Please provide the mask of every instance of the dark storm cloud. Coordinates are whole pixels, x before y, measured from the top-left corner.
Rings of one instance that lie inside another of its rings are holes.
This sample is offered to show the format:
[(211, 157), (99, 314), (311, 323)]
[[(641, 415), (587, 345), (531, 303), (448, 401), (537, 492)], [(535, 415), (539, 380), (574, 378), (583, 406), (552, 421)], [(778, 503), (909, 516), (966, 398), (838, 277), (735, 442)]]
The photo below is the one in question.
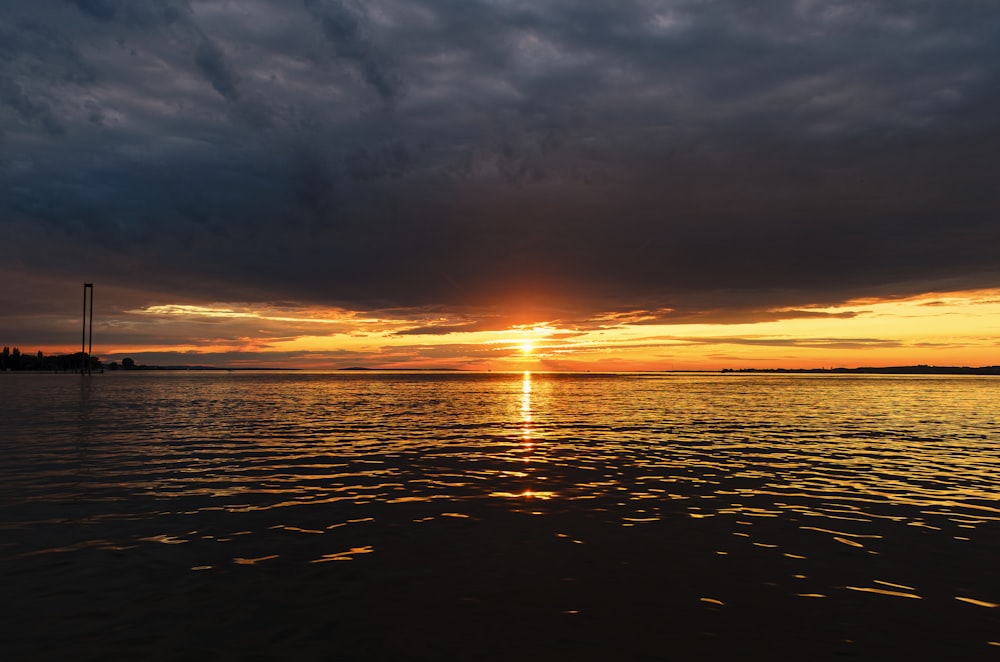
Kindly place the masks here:
[(211, 82), (213, 88), (228, 101), (239, 101), (238, 78), (228, 66), (222, 53), (216, 45), (206, 39), (198, 47), (195, 56), (195, 62), (207, 80)]
[(37, 122), (51, 135), (58, 135), (66, 131), (55, 117), (46, 103), (33, 100), (26, 95), (20, 85), (15, 81), (9, 78), (2, 78), (0, 82), (0, 103), (4, 103), (16, 111), (19, 117), (26, 122)]
[[(348, 0), (275, 2), (76, 0), (8, 5), (0, 21), (0, 228), (8, 246), (0, 267), (27, 287), (88, 279), (147, 293), (148, 301), (295, 301), (368, 310), (444, 307), (477, 316), (501, 305), (508, 311), (496, 318), (581, 319), (612, 311), (651, 310), (656, 320), (741, 320), (760, 311), (922, 291), (1000, 286), (1000, 188), (1000, 17), (993, 3), (808, 1), (762, 3), (634, 0), (613, 3), (427, 0), (404, 3)], [(440, 333), (451, 324), (422, 326), (413, 333)]]
[(343, 2), (336, 0), (304, 0), (305, 5), (319, 23), (324, 37), (332, 46), (337, 56), (355, 65), (365, 81), (387, 102), (391, 102), (401, 94), (402, 80), (397, 76), (382, 49), (375, 43), (365, 4), (361, 2)]

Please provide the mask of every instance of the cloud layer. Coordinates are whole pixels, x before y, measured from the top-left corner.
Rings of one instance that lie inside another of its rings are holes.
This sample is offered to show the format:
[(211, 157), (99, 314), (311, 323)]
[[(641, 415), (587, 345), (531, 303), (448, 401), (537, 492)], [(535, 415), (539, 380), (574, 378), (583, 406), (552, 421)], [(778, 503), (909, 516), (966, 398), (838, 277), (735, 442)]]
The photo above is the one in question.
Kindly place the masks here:
[(743, 320), (761, 311), (927, 291), (1000, 286), (1000, 160), (1000, 16), (992, 3), (808, 1), (762, 3), (631, 0), (609, 3), (574, 0), (246, 1), (77, 0), (61, 3), (12, 3), (0, 21), (0, 227), (6, 248), (0, 262), (5, 278), (23, 286), (0, 296), (5, 307), (87, 279), (113, 289), (122, 309), (150, 304), (236, 301), (394, 312), (422, 319), (435, 310), (453, 316), (430, 333), (471, 324), (560, 320), (579, 323), (622, 310), (653, 320)]

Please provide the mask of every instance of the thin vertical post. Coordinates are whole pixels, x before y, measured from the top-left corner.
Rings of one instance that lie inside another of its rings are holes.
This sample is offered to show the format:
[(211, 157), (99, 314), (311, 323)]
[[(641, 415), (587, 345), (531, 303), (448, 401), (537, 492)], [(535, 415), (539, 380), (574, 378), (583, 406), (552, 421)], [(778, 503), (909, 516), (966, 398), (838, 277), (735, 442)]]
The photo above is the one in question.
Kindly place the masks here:
[(90, 374), (92, 369), (92, 335), (93, 315), (94, 293), (93, 284), (90, 284), (90, 306), (89, 315), (88, 338), (88, 374)]
[(85, 283), (83, 290), (83, 325), (81, 341), (81, 362), (80, 371), (84, 375), (86, 363), (86, 324), (87, 302), (87, 294), (88, 284)]
[[(83, 314), (83, 326), (81, 344), (81, 374), (91, 374), (90, 355), (92, 351), (92, 331), (93, 309), (93, 283), (84, 283)], [(88, 289), (90, 294), (89, 318), (90, 338), (90, 348), (89, 351), (87, 345), (88, 333)]]

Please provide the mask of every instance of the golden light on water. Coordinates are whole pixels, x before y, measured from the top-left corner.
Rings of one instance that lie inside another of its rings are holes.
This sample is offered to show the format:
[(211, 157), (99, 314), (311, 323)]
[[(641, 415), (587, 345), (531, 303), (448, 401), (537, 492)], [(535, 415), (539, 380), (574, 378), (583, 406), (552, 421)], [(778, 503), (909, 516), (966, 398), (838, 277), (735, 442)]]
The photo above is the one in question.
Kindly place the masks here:
[[(526, 450), (530, 450), (533, 446), (532, 401), (532, 388), (531, 373), (527, 371), (523, 373), (522, 382), (521, 409), (521, 420), (522, 444)], [(529, 462), (530, 458), (526, 456), (524, 461)]]
[(996, 608), (1000, 607), (1000, 604), (990, 602), (967, 597), (955, 596), (956, 600), (960, 601), (977, 606), (989, 608)]
[[(948, 623), (981, 623), (951, 639), (968, 648), (996, 638), (989, 621), (1000, 605), (993, 587), (968, 582), (991, 568), (989, 536), (1000, 514), (994, 503), (997, 406), (993, 379), (856, 378), (788, 376), (552, 374), (533, 368), (492, 374), (308, 374), (272, 373), (110, 376), (101, 383), (119, 397), (136, 392), (135, 407), (121, 407), (116, 425), (141, 432), (131, 440), (117, 435), (106, 444), (87, 436), (89, 445), (122, 465), (107, 477), (137, 495), (149, 494), (161, 503), (135, 531), (111, 525), (92, 539), (119, 545), (115, 562), (132, 554), (141, 565), (153, 554), (199, 576), (228, 576), (230, 564), (244, 578), (293, 574), (292, 588), (355, 571), (368, 578), (386, 571), (423, 575), (430, 557), (436, 562), (433, 587), (451, 587), (456, 568), (490, 590), (504, 591), (509, 573), (477, 574), (485, 553), (508, 559), (511, 571), (538, 570), (529, 580), (549, 592), (537, 614), (573, 606), (581, 594), (572, 582), (598, 558), (599, 572), (583, 576), (580, 588), (598, 587), (599, 596), (640, 595), (629, 621), (664, 599), (657, 571), (670, 581), (671, 561), (681, 560), (691, 576), (669, 593), (664, 613), (705, 614), (705, 632), (716, 626), (719, 613), (754, 623), (753, 610), (761, 597), (783, 617), (800, 614), (807, 627), (823, 614), (858, 609), (884, 614), (903, 631), (913, 604)], [(147, 440), (161, 432), (164, 419), (174, 422), (174, 434), (194, 450), (179, 482), (176, 444), (153, 456)], [(163, 500), (184, 498), (185, 520), (167, 522), (167, 533), (139, 538), (146, 527), (162, 525)], [(75, 551), (53, 547), (32, 520), (23, 539), (68, 559)], [(911, 559), (928, 553), (962, 561), (922, 572)], [(70, 467), (79, 452), (79, 435), (60, 432), (62, 456)], [(203, 404), (225, 402), (230, 419), (278, 424), (241, 427), (219, 424), (217, 407)], [(53, 452), (44, 446), (37, 454), (38, 467), (48, 472)], [(26, 449), (36, 448), (32, 426), (16, 441)], [(425, 605), (427, 583), (418, 583), (412, 604)], [(41, 384), (17, 406), (46, 398)], [(834, 636), (855, 636), (859, 630), (836, 623)], [(225, 464), (203, 461), (225, 446)], [(58, 487), (76, 495), (77, 474)], [(861, 621), (855, 627), (881, 631), (883, 623)], [(395, 589), (386, 582), (385, 604), (393, 605)], [(28, 493), (34, 484), (7, 471)], [(464, 610), (463, 592), (448, 600)], [(145, 461), (141, 477), (134, 469), (138, 455)], [(187, 523), (195, 512), (208, 526)], [(131, 509), (101, 513), (133, 517)], [(505, 341), (508, 352), (516, 346), (513, 333)], [(42, 413), (65, 411), (63, 401)], [(230, 443), (236, 434), (255, 443)], [(150, 421), (150, 403), (162, 414)], [(894, 630), (884, 642), (902, 640)], [(79, 401), (74, 381), (70, 403)]]
[(538, 491), (527, 489), (520, 492), (497, 491), (490, 493), (491, 497), (511, 499), (533, 499), (548, 500), (556, 497), (556, 493), (552, 491)]
[(849, 586), (844, 586), (845, 589), (858, 592), (862, 592), (878, 594), (887, 596), (911, 599), (922, 599), (922, 596), (912, 593), (900, 591), (887, 590), (876, 587), (860, 587), (847, 585)]

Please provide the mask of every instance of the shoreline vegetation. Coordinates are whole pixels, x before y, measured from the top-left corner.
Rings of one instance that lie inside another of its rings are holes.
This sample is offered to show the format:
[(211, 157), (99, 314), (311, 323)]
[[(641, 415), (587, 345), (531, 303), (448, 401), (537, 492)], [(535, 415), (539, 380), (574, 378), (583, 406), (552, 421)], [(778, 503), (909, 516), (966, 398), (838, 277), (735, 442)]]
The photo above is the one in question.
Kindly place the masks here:
[(16, 347), (4, 346), (0, 355), (0, 373), (9, 372), (42, 373), (80, 373), (82, 367), (86, 367), (89, 360), (89, 372), (102, 373), (106, 371), (224, 371), (296, 371), (300, 368), (259, 366), (241, 367), (224, 367), (200, 365), (154, 365), (136, 364), (132, 358), (124, 357), (120, 363), (114, 360), (106, 364), (97, 356), (89, 355), (85, 352), (47, 356), (40, 350), (34, 354), (23, 353)]

